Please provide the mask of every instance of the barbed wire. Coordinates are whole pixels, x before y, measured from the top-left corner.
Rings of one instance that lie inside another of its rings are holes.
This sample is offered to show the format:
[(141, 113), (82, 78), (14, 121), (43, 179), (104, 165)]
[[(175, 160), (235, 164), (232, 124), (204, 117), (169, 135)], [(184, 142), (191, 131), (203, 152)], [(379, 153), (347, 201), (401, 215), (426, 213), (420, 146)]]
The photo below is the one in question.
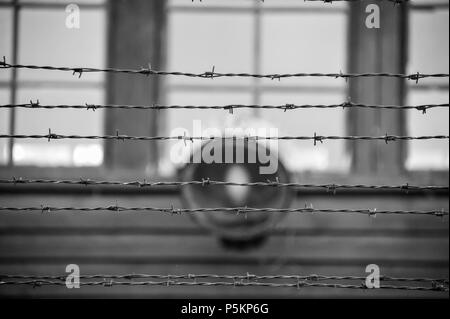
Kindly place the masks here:
[[(339, 2), (359, 2), (368, 1), (366, 0), (303, 0), (306, 2), (322, 2), (326, 3)], [(376, 0), (383, 2), (383, 1), (387, 2), (391, 2), (397, 4), (407, 3), (411, 1), (409, 0)], [(264, 2), (264, 0), (260, 0), (258, 1)]]
[[(321, 2), (325, 3), (340, 2), (362, 2), (366, 0), (303, 0), (301, 1), (308, 2)], [(376, 0), (383, 2), (383, 1), (387, 2), (391, 2), (395, 4), (401, 4), (409, 2), (411, 0)], [(265, 0), (256, 0), (256, 2), (265, 2)], [(203, 2), (203, 0), (198, 0), (199, 2)], [(195, 0), (191, 0), (191, 2), (195, 2)]]
[(372, 105), (359, 103), (355, 103), (348, 101), (338, 104), (331, 104), (327, 105), (323, 104), (308, 104), (298, 105), (294, 104), (276, 105), (265, 105), (251, 104), (247, 105), (241, 104), (219, 105), (138, 105), (124, 105), (102, 104), (68, 105), (63, 104), (53, 105), (42, 105), (41, 105), (38, 99), (37, 102), (30, 101), (30, 103), (20, 104), (10, 104), (0, 105), (0, 109), (4, 108), (13, 109), (17, 108), (38, 109), (80, 109), (84, 110), (111, 109), (142, 110), (171, 110), (175, 109), (217, 110), (224, 110), (233, 113), (233, 109), (276, 109), (285, 111), (299, 109), (334, 109), (338, 108), (347, 109), (356, 108), (369, 109), (410, 110), (414, 109), (420, 111), (425, 114), (428, 109), (437, 108), (449, 108), (450, 104), (425, 104), (413, 106), (389, 105)]
[[(226, 282), (214, 281), (210, 282), (202, 281), (177, 281), (173, 280), (159, 281), (118, 281), (110, 279), (99, 281), (80, 282), (80, 286), (101, 286), (105, 287), (120, 286), (200, 286), (242, 287), (260, 287), (283, 288), (296, 288), (298, 289), (311, 287), (349, 289), (370, 289), (363, 281), (360, 285), (350, 284), (324, 283), (314, 282), (308, 282), (299, 280), (293, 283), (250, 282), (240, 281)], [(66, 286), (66, 283), (61, 281), (41, 280), (34, 280), (20, 281), (14, 280), (12, 281), (0, 281), (0, 286), (11, 285), (29, 285), (34, 287), (49, 286)], [(414, 286), (380, 285), (379, 289), (406, 290), (417, 291), (429, 291), (448, 292), (449, 288), (439, 284), (434, 284), (430, 287)]]
[(335, 194), (338, 189), (360, 189), (383, 190), (398, 190), (407, 192), (412, 191), (448, 191), (450, 186), (424, 185), (426, 186), (411, 185), (408, 183), (401, 185), (378, 185), (356, 184), (313, 184), (287, 183), (279, 182), (278, 177), (273, 181), (269, 180), (265, 181), (251, 182), (242, 182), (220, 181), (212, 180), (208, 178), (202, 178), (202, 180), (180, 181), (163, 181), (149, 182), (144, 179), (140, 181), (135, 180), (131, 181), (114, 181), (86, 179), (80, 178), (79, 180), (49, 179), (27, 179), (14, 177), (10, 179), (0, 179), (0, 184), (57, 184), (91, 186), (131, 186), (143, 188), (143, 187), (174, 186), (182, 187), (185, 186), (235, 186), (258, 187), (268, 187), (305, 188), (320, 188), (324, 189)]
[(448, 135), (414, 136), (407, 136), (389, 135), (387, 134), (383, 136), (324, 136), (315, 134), (312, 136), (254, 136), (250, 135), (246, 136), (189, 136), (185, 135), (173, 136), (139, 136), (121, 135), (117, 130), (115, 135), (64, 135), (52, 133), (51, 129), (49, 129), (49, 133), (44, 135), (34, 134), (1, 134), (0, 139), (8, 138), (23, 139), (46, 139), (49, 141), (55, 139), (78, 139), (101, 140), (119, 140), (123, 141), (127, 140), (142, 141), (156, 141), (160, 140), (164, 141), (171, 140), (182, 140), (186, 143), (188, 141), (192, 142), (195, 140), (203, 141), (208, 140), (237, 140), (250, 141), (273, 140), (312, 140), (316, 146), (317, 142), (323, 143), (326, 140), (349, 140), (354, 141), (358, 140), (373, 141), (385, 141), (386, 144), (397, 141), (426, 140), (442, 140), (450, 138)]
[[(360, 276), (337, 276), (310, 274), (312, 275), (256, 275), (248, 273), (245, 275), (230, 275), (208, 274), (185, 274), (179, 275), (145, 274), (139, 274), (134, 273), (130, 274), (122, 274), (118, 275), (114, 274), (104, 274), (80, 275), (79, 278), (88, 280), (97, 279), (119, 279), (123, 280), (146, 279), (172, 279), (176, 280), (181, 279), (188, 279), (192, 280), (203, 279), (247, 280), (248, 281), (269, 280), (292, 280), (319, 281), (333, 280), (334, 281), (366, 280), (366, 277)], [(380, 275), (380, 281), (395, 282), (413, 282), (449, 284), (449, 278), (431, 278), (415, 277), (411, 278), (395, 277)], [(34, 275), (12, 274), (0, 274), (0, 280), (10, 279), (33, 280), (60, 280), (65, 281), (68, 275)]]
[(448, 73), (425, 74), (418, 72), (413, 74), (391, 73), (306, 73), (281, 73), (267, 74), (245, 73), (220, 73), (215, 71), (215, 66), (209, 71), (198, 73), (175, 71), (163, 71), (153, 70), (150, 65), (146, 68), (136, 69), (104, 68), (76, 67), (59, 67), (47, 65), (35, 65), (13, 64), (7, 63), (5, 56), (0, 62), (0, 69), (27, 69), (40, 70), (61, 71), (72, 72), (72, 74), (81, 77), (83, 73), (118, 73), (140, 75), (151, 76), (149, 75), (170, 76), (181, 76), (193, 78), (205, 78), (212, 79), (216, 78), (233, 77), (262, 78), (275, 79), (309, 77), (344, 78), (342, 79), (376, 77), (385, 77), (412, 80), (418, 83), (419, 79), (432, 78), (449, 78), (450, 76)]
[(312, 204), (306, 203), (304, 208), (265, 208), (237, 207), (194, 208), (190, 209), (184, 208), (175, 208), (172, 204), (169, 208), (155, 207), (121, 207), (116, 202), (116, 205), (97, 207), (57, 207), (42, 205), (38, 207), (0, 207), (0, 211), (15, 212), (28, 212), (39, 211), (43, 213), (47, 213), (64, 211), (79, 212), (114, 212), (118, 213), (123, 212), (142, 212), (165, 213), (173, 215), (224, 212), (247, 216), (248, 213), (323, 213), (363, 214), (372, 217), (379, 215), (412, 215), (431, 216), (444, 217), (449, 215), (449, 212), (443, 209), (439, 210), (420, 211), (414, 210), (390, 210), (364, 209), (315, 209)]

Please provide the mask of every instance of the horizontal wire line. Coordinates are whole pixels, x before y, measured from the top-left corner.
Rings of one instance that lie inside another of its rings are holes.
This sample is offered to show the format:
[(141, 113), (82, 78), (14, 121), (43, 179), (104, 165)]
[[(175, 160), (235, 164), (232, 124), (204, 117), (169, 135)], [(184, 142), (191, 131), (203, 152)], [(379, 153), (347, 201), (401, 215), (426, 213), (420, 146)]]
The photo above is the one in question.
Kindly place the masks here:
[[(170, 280), (164, 281), (118, 281), (110, 279), (111, 280), (80, 282), (80, 286), (102, 286), (106, 287), (117, 286), (199, 286), (245, 287), (260, 287), (283, 288), (296, 288), (298, 289), (312, 287), (350, 289), (369, 289), (364, 282), (359, 285), (339, 284), (298, 281), (294, 283), (280, 283), (258, 282), (246, 282), (242, 281), (226, 282), (221, 282), (217, 281), (213, 282), (191, 281), (187, 282)], [(0, 286), (5, 285), (30, 285), (34, 287), (47, 286), (66, 286), (66, 283), (61, 281), (41, 280), (29, 280), (27, 281), (0, 281)], [(405, 290), (420, 291), (435, 291), (448, 292), (450, 288), (440, 285), (434, 285), (431, 287), (407, 286), (385, 285), (380, 285), (379, 289)]]
[(203, 140), (242, 140), (246, 141), (253, 140), (255, 141), (260, 140), (313, 140), (315, 145), (317, 141), (322, 143), (325, 140), (348, 140), (385, 141), (386, 143), (401, 140), (441, 140), (450, 138), (448, 135), (413, 136), (405, 136), (389, 135), (387, 134), (383, 136), (323, 136), (315, 134), (314, 136), (231, 136), (189, 136), (185, 135), (181, 136), (141, 136), (119, 135), (118, 133), (115, 135), (64, 135), (52, 133), (50, 129), (48, 134), (43, 135), (33, 134), (1, 134), (0, 138), (31, 139), (46, 139), (49, 141), (53, 139), (79, 139), (102, 140), (140, 140), (145, 141), (168, 140), (182, 140), (186, 141)]
[(277, 109), (285, 111), (299, 109), (310, 109), (314, 108), (319, 109), (333, 109), (338, 108), (349, 109), (353, 108), (374, 109), (403, 110), (417, 110), (426, 113), (427, 109), (438, 108), (449, 108), (450, 104), (425, 104), (412, 106), (390, 105), (373, 105), (349, 102), (346, 102), (338, 104), (316, 104), (318, 105), (310, 104), (298, 105), (294, 104), (276, 105), (265, 105), (251, 104), (247, 105), (241, 104), (219, 105), (134, 105), (124, 105), (102, 104), (68, 105), (63, 104), (53, 105), (42, 105), (38, 102), (32, 102), (25, 104), (10, 104), (0, 105), (0, 109), (8, 108), (11, 109), (17, 108), (38, 109), (82, 109), (86, 110), (107, 109), (145, 110), (160, 110), (185, 109), (214, 110), (226, 110), (231, 112), (235, 109)]
[(183, 181), (159, 181), (155, 182), (139, 181), (129, 181), (127, 182), (119, 181), (94, 180), (81, 178), (77, 180), (35, 179), (14, 178), (10, 179), (0, 179), (0, 184), (58, 184), (92, 186), (99, 186), (103, 185), (118, 186), (150, 187), (159, 186), (188, 186), (192, 185), (207, 186), (237, 186), (260, 187), (281, 187), (304, 188), (322, 188), (333, 192), (338, 189), (371, 189), (378, 190), (382, 189), (391, 190), (402, 190), (406, 192), (411, 191), (436, 191), (449, 190), (449, 186), (438, 186), (428, 185), (424, 186), (410, 185), (407, 183), (403, 185), (375, 185), (355, 184), (351, 185), (347, 184), (311, 184), (289, 183), (282, 183), (277, 181), (255, 182), (251, 182), (241, 183), (210, 180), (208, 177), (201, 180)]
[(448, 78), (450, 75), (446, 73), (423, 74), (419, 72), (412, 74), (390, 73), (302, 73), (283, 73), (265, 74), (243, 73), (223, 73), (215, 72), (214, 66), (211, 71), (196, 73), (176, 71), (158, 71), (150, 68), (132, 69), (108, 68), (73, 67), (59, 67), (47, 65), (35, 65), (13, 64), (7, 63), (5, 59), (0, 62), (0, 69), (11, 69), (9, 68), (20, 69), (49, 70), (54, 71), (65, 71), (72, 72), (73, 75), (78, 74), (80, 78), (83, 73), (96, 73), (100, 72), (111, 73), (119, 73), (141, 75), (181, 76), (195, 78), (204, 78), (239, 77), (259, 78), (278, 79), (287, 78), (310, 77), (345, 78), (346, 79), (353, 78), (376, 77), (386, 77), (412, 80), (417, 82), (421, 79), (430, 78)]
[[(322, 2), (326, 3), (341, 2), (363, 2), (368, 0), (304, 0), (302, 1), (309, 2)], [(391, 2), (395, 4), (401, 4), (405, 3), (412, 2), (411, 0), (376, 0), (381, 2), (385, 1), (386, 2)], [(259, 0), (262, 2), (264, 2), (264, 0)]]
[(154, 207), (123, 207), (115, 205), (100, 207), (55, 207), (42, 205), (38, 207), (0, 207), (0, 211), (17, 212), (25, 212), (40, 211), (46, 213), (63, 211), (82, 212), (99, 212), (103, 211), (118, 212), (143, 212), (166, 213), (174, 215), (202, 213), (207, 213), (224, 212), (233, 213), (237, 215), (244, 215), (248, 213), (327, 213), (364, 214), (373, 217), (377, 215), (416, 215), (444, 217), (450, 214), (443, 209), (439, 210), (420, 211), (412, 210), (388, 210), (366, 209), (315, 209), (310, 207), (300, 208), (262, 208), (240, 207), (222, 207), (185, 209), (187, 208), (175, 208), (172, 206), (168, 208)]
[[(296, 280), (317, 281), (331, 280), (335, 281), (346, 280), (365, 280), (367, 277), (357, 276), (338, 276), (318, 275), (314, 274), (308, 275), (256, 275), (252, 274), (242, 275), (197, 274), (170, 275), (152, 274), (133, 274), (120, 275), (112, 274), (79, 275), (79, 279), (124, 279), (128, 280), (139, 279), (189, 279), (193, 280), (198, 279), (215, 279), (238, 280), (246, 280), (250, 281), (263, 280), (288, 280), (292, 279)], [(9, 279), (34, 280), (66, 280), (67, 275), (32, 275), (10, 274), (0, 274), (0, 280)], [(399, 282), (413, 282), (449, 284), (449, 278), (406, 278), (398, 277), (380, 276), (380, 281)]]

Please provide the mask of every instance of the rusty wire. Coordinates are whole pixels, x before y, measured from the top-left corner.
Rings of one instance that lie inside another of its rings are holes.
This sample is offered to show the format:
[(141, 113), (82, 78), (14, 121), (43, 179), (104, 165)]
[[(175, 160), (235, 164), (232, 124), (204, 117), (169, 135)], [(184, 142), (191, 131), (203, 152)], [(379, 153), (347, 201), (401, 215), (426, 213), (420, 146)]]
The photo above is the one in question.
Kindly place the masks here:
[(0, 211), (13, 212), (29, 212), (38, 211), (44, 213), (67, 211), (74, 212), (113, 212), (117, 213), (124, 212), (167, 213), (173, 215), (204, 213), (212, 213), (223, 212), (246, 216), (250, 213), (327, 213), (336, 214), (340, 213), (347, 214), (363, 214), (372, 217), (379, 215), (408, 215), (444, 217), (449, 215), (449, 212), (443, 209), (437, 210), (422, 211), (412, 210), (390, 210), (364, 209), (317, 209), (313, 208), (312, 204), (305, 204), (305, 208), (262, 208), (240, 207), (228, 207), (196, 208), (191, 209), (183, 208), (175, 208), (172, 204), (169, 208), (155, 207), (124, 207), (120, 206), (116, 203), (115, 205), (96, 207), (56, 207), (43, 205), (32, 207), (0, 207)]
[(327, 136), (317, 135), (315, 132), (313, 136), (242, 136), (189, 136), (185, 135), (175, 136), (139, 136), (121, 135), (117, 130), (115, 135), (64, 135), (53, 133), (50, 128), (47, 134), (43, 135), (35, 134), (1, 134), (0, 139), (4, 138), (27, 139), (47, 139), (47, 141), (61, 139), (78, 139), (101, 140), (119, 140), (123, 141), (127, 140), (142, 141), (156, 141), (161, 140), (165, 141), (170, 140), (183, 140), (184, 142), (197, 140), (201, 141), (210, 140), (240, 140), (249, 141), (272, 140), (312, 140), (316, 146), (317, 142), (323, 143), (324, 140), (347, 140), (354, 141), (358, 140), (373, 141), (385, 141), (386, 144), (397, 141), (426, 140), (448, 140), (450, 137), (446, 135), (414, 136), (402, 136), (385, 134), (384, 136)]
[(379, 77), (385, 77), (412, 80), (418, 83), (419, 79), (432, 78), (449, 78), (450, 76), (448, 73), (443, 73), (425, 74), (418, 72), (413, 74), (391, 73), (340, 73), (282, 73), (266, 74), (244, 73), (220, 73), (215, 71), (214, 65), (210, 71), (196, 73), (177, 71), (163, 71), (153, 70), (150, 65), (146, 68), (136, 69), (104, 68), (76, 67), (60, 67), (45, 65), (35, 65), (13, 64), (7, 63), (5, 57), (0, 62), (0, 69), (27, 69), (40, 70), (61, 71), (72, 72), (72, 74), (81, 77), (83, 73), (96, 73), (100, 72), (107, 73), (118, 73), (149, 76), (151, 75), (170, 76), (181, 76), (193, 78), (205, 78), (209, 79), (229, 77), (265, 78), (274, 80), (275, 79), (310, 77), (331, 78), (341, 78), (345, 79), (356, 78)]
[(450, 186), (424, 185), (426, 186), (411, 185), (408, 183), (401, 185), (379, 185), (357, 184), (315, 184), (285, 183), (281, 182), (277, 179), (264, 181), (252, 182), (241, 182), (243, 183), (234, 182), (218, 181), (207, 178), (202, 178), (202, 180), (180, 181), (160, 181), (150, 182), (145, 180), (139, 181), (136, 180), (128, 181), (94, 180), (81, 178), (77, 180), (61, 179), (27, 179), (14, 177), (10, 179), (0, 179), (0, 184), (42, 184), (71, 185), (94, 186), (121, 186), (144, 187), (175, 186), (179, 187), (188, 186), (236, 186), (259, 187), (281, 187), (301, 189), (316, 188), (321, 188), (333, 193), (340, 189), (360, 189), (383, 190), (399, 190), (407, 193), (410, 191), (448, 191)]
[(446, 103), (438, 104), (425, 104), (412, 106), (392, 105), (380, 105), (356, 103), (349, 101), (337, 104), (305, 104), (299, 105), (295, 104), (273, 105), (245, 104), (215, 105), (160, 105), (156, 104), (152, 105), (124, 105), (102, 104), (93, 104), (87, 103), (83, 105), (73, 105), (59, 104), (55, 105), (41, 104), (38, 99), (37, 102), (30, 101), (30, 103), (18, 104), (10, 104), (0, 105), (0, 109), (5, 108), (13, 109), (17, 108), (36, 109), (79, 109), (84, 110), (111, 109), (142, 110), (161, 110), (186, 109), (190, 110), (194, 109), (203, 110), (225, 110), (233, 114), (233, 109), (276, 109), (285, 111), (300, 109), (334, 109), (338, 108), (347, 109), (357, 108), (368, 109), (395, 110), (418, 110), (425, 114), (428, 109), (437, 108), (449, 108), (450, 104)]

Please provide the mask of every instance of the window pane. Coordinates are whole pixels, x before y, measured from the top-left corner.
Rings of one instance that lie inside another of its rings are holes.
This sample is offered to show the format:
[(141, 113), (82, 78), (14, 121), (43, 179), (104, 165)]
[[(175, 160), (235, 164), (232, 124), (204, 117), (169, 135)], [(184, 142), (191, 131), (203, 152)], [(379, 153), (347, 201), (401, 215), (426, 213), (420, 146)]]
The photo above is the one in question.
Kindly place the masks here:
[[(93, 166), (100, 165), (103, 160), (103, 144), (101, 140), (90, 140), (68, 139), (48, 141), (44, 140), (16, 140), (13, 151), (13, 158), (16, 165), (66, 166)], [(45, 110), (17, 109), (16, 128), (17, 134), (47, 134), (50, 127), (53, 133), (67, 135), (75, 134), (84, 135), (102, 135), (104, 114), (102, 110), (91, 111), (83, 110), (60, 109)], [(103, 103), (103, 91), (92, 89), (77, 90), (73, 89), (20, 89), (18, 98), (20, 103), (27, 103), (31, 98), (34, 102), (39, 98), (41, 104), (98, 104)]]
[[(347, 14), (336, 11), (336, 13), (330, 12), (317, 14), (307, 13), (303, 14), (299, 13), (268, 13), (263, 15), (262, 24), (262, 69), (264, 73), (289, 73), (312, 72), (337, 73), (346, 71), (346, 28)], [(345, 87), (345, 81), (341, 79), (317, 78), (294, 78), (290, 79), (283, 79), (279, 82), (275, 81), (277, 85), (290, 84), (323, 86), (327, 85)]]
[[(223, 129), (236, 126), (236, 120), (241, 119), (251, 114), (250, 110), (234, 110), (234, 114), (230, 114), (228, 111), (222, 110), (172, 110), (164, 111), (164, 116), (166, 116), (166, 124), (164, 132), (168, 135), (181, 135), (180, 129), (186, 130), (186, 135), (203, 135), (202, 133), (198, 134), (194, 131), (194, 121), (200, 121), (203, 130), (213, 128)], [(217, 93), (205, 92), (201, 93), (175, 92), (168, 97), (168, 104), (193, 105), (214, 105), (241, 104), (250, 103), (252, 97), (247, 93)], [(167, 141), (169, 142), (160, 144), (163, 150), (163, 156), (159, 165), (160, 173), (164, 175), (170, 175), (175, 173), (176, 166), (170, 157), (171, 148), (176, 144), (176, 141)]]
[[(80, 10), (80, 29), (67, 28), (65, 22), (67, 14), (64, 10), (43, 10), (24, 9), (21, 13), (19, 52), (19, 62), (25, 64), (51, 65), (58, 66), (71, 66), (75, 67), (82, 66), (103, 67), (105, 59), (105, 13), (101, 10)], [(105, 75), (100, 73), (87, 73), (82, 75), (81, 79), (69, 72), (62, 72), (39, 70), (19, 70), (19, 80), (60, 80), (71, 81), (92, 80), (101, 81)]]
[[(449, 73), (449, 14), (447, 10), (439, 11), (412, 11), (410, 19), (410, 42), (408, 71), (412, 73), (420, 71), (422, 73)], [(416, 170), (439, 169), (448, 170), (449, 164), (449, 146), (448, 141), (416, 141), (410, 143), (406, 165), (407, 169)], [(432, 135), (449, 133), (449, 114), (448, 109), (431, 109), (424, 115), (419, 112), (408, 112), (408, 133), (412, 135)], [(411, 85), (407, 100), (408, 104), (448, 103), (449, 99), (448, 86), (448, 79), (427, 79), (417, 85)], [(438, 90), (433, 88), (434, 84), (439, 85), (446, 90)], [(425, 88), (430, 85), (430, 89)]]
[[(169, 19), (168, 62), (168, 69), (173, 70), (200, 73), (211, 70), (214, 65), (216, 72), (251, 72), (252, 64), (252, 19), (250, 14), (231, 14), (180, 12), (170, 13)], [(166, 79), (169, 84), (180, 83), (211, 85), (217, 86), (223, 84), (236, 84), (249, 83), (250, 79), (238, 78), (199, 79), (179, 77), (171, 77)]]
[[(406, 163), (406, 168), (410, 170), (424, 170), (428, 169), (437, 170), (448, 170), (449, 164), (449, 144), (447, 140), (432, 140), (428, 141), (413, 141), (409, 142), (408, 156)], [(426, 114), (416, 111), (410, 111), (408, 114), (408, 132), (412, 135), (449, 135), (449, 109), (428, 109)], [(449, 97), (447, 92), (432, 91), (428, 92), (414, 91), (409, 94), (409, 103), (413, 104), (442, 103), (448, 102)]]
[[(10, 109), (0, 109), (0, 134), (10, 134), (9, 127), (9, 123)], [(6, 164), (8, 157), (8, 139), (0, 139), (0, 165)], [(9, 99), (10, 97), (9, 90), (5, 89), (0, 89), (0, 104), (9, 104)]]
[[(316, 109), (302, 109), (300, 110), (292, 110), (285, 112), (278, 110), (265, 110), (261, 112), (262, 117), (268, 120), (275, 127), (279, 127), (279, 135), (302, 136), (324, 135), (345, 135), (346, 131), (345, 126), (345, 112), (341, 109), (328, 109), (324, 110)], [(313, 145), (313, 141), (280, 141), (280, 156), (285, 158), (287, 166), (291, 171), (301, 172), (307, 170), (334, 171), (347, 171), (350, 165), (350, 158), (346, 151), (345, 144), (343, 141), (326, 141), (322, 144)], [(342, 101), (344, 96), (340, 94), (323, 94), (319, 95), (310, 93), (294, 94), (289, 95), (289, 101), (286, 101), (286, 96), (282, 93), (270, 93), (262, 95), (262, 104), (285, 105), (286, 103), (301, 104), (333, 104), (337, 101)]]
[[(13, 33), (12, 35), (13, 17), (12, 10), (8, 8), (0, 8), (0, 57), (2, 60), (3, 55), (7, 58), (11, 57), (12, 51), (12, 45)], [(11, 75), (11, 70), (5, 69), (0, 70), (0, 81), (3, 85), (1, 87), (8, 84), (2, 82), (9, 80)], [(9, 59), (7, 62), (11, 62)]]

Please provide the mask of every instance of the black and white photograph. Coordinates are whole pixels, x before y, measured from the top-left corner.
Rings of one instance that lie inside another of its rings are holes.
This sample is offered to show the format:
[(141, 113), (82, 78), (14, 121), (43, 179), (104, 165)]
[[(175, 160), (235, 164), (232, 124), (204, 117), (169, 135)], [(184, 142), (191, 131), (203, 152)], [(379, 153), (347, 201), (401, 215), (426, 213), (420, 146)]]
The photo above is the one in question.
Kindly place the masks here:
[(267, 317), (276, 312), (270, 301), (298, 299), (449, 299), (449, 0), (0, 0), (0, 299), (151, 299), (179, 301), (168, 308), (165, 317), (190, 318)]

